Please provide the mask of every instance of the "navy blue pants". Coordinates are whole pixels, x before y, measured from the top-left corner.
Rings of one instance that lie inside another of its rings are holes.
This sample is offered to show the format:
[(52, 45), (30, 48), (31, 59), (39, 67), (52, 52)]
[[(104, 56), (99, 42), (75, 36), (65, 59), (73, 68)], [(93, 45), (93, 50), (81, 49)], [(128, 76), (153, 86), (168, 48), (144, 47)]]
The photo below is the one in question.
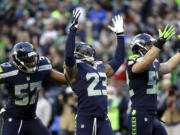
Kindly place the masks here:
[(38, 118), (29, 120), (18, 120), (11, 118), (7, 118), (9, 117), (3, 119), (4, 122), (2, 126), (3, 126), (2, 129), (2, 135), (50, 135), (50, 132), (48, 130), (42, 123)]
[(130, 135), (167, 135), (167, 133), (165, 129), (160, 122), (160, 121), (157, 117), (153, 112), (145, 111), (146, 110), (141, 111), (133, 109), (133, 111), (132, 109), (128, 116), (129, 132)]
[(95, 133), (96, 132), (96, 135), (113, 135), (113, 133), (112, 129), (111, 124), (108, 118), (96, 118), (96, 123), (93, 117), (87, 117), (77, 116), (76, 119), (75, 128), (76, 128), (75, 132), (77, 132), (74, 134), (79, 135), (95, 135), (95, 134), (94, 132), (93, 134), (93, 129)]

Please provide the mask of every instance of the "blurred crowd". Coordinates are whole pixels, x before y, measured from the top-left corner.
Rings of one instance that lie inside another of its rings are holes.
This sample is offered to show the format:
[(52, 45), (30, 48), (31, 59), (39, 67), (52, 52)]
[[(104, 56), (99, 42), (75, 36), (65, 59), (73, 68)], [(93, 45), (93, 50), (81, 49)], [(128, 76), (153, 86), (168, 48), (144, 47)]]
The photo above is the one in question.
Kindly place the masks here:
[[(47, 56), (51, 61), (54, 68), (59, 71), (63, 72), (64, 54), (65, 44), (73, 9), (77, 7), (81, 10), (81, 15), (79, 21), (79, 26), (77, 34), (76, 41), (83, 41), (93, 45), (96, 50), (97, 55), (97, 59), (107, 62), (111, 58), (116, 47), (116, 36), (106, 27), (111, 24), (112, 26), (111, 19), (114, 15), (119, 14), (123, 15), (124, 21), (125, 34), (126, 52), (127, 58), (132, 54), (130, 46), (131, 41), (134, 36), (139, 33), (150, 33), (153, 37), (158, 38), (158, 29), (163, 29), (166, 24), (170, 24), (175, 26), (176, 35), (172, 39), (165, 44), (163, 49), (160, 54), (159, 59), (161, 63), (166, 61), (177, 52), (180, 45), (180, 40), (178, 40), (177, 35), (180, 34), (180, 0), (95, 0), (0, 0), (0, 64), (10, 59), (9, 58), (13, 45), (19, 42), (29, 42), (33, 44), (40, 55)], [(37, 108), (37, 113), (44, 123), (51, 131), (55, 135), (72, 135), (74, 130), (74, 122), (76, 111), (77, 101), (76, 96), (69, 87), (63, 85), (59, 86), (51, 83), (44, 83), (44, 88), (40, 94)], [(179, 96), (180, 88), (180, 66), (172, 73), (160, 77), (158, 97), (159, 104), (158, 107), (159, 111), (158, 114), (161, 119), (166, 122), (166, 127), (168, 131), (169, 135), (176, 135), (178, 129), (180, 132), (180, 100)], [(127, 135), (128, 131), (126, 118), (129, 107), (128, 106), (129, 100), (126, 73), (126, 60), (114, 76), (109, 80), (108, 91), (108, 114), (111, 121), (112, 127), (116, 135)], [(7, 95), (6, 86), (2, 85), (0, 87), (0, 100), (1, 108), (6, 101)]]

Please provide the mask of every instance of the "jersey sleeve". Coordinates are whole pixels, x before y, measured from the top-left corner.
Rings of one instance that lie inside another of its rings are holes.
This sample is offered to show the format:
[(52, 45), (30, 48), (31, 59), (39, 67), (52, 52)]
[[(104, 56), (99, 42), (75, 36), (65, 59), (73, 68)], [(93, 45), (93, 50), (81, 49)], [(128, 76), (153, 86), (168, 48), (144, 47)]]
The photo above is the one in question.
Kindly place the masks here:
[(46, 57), (41, 56), (40, 58), (40, 62), (38, 72), (46, 72), (44, 73), (49, 74), (52, 69), (51, 61)]
[(18, 74), (19, 71), (14, 67), (12, 63), (8, 62), (0, 64), (0, 81), (3, 82), (9, 80), (14, 76)]

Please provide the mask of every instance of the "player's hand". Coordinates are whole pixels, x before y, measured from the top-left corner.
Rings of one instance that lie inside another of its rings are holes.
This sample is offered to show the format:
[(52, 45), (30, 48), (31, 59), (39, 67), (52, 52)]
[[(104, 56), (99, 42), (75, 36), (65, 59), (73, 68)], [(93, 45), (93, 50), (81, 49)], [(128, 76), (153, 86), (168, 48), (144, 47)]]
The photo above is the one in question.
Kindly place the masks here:
[(175, 27), (173, 25), (170, 27), (169, 28), (169, 24), (167, 24), (163, 32), (159, 29), (158, 31), (159, 33), (159, 38), (162, 38), (166, 40), (166, 41), (171, 39), (171, 38), (175, 33), (174, 29), (175, 31)]
[(80, 14), (81, 14), (79, 9), (75, 9), (73, 10), (72, 21), (70, 27), (71, 30), (77, 29), (78, 27), (78, 21)]
[(169, 24), (167, 24), (164, 30), (163, 29), (163, 33), (160, 29), (158, 30), (159, 34), (159, 38), (155, 44), (154, 45), (160, 49), (162, 49), (163, 46), (166, 41), (170, 40), (173, 35), (175, 35), (176, 32), (175, 31), (174, 32), (175, 28), (172, 24), (172, 26), (169, 26)]
[(113, 27), (109, 25), (108, 26), (109, 30), (110, 29), (118, 35), (120, 35), (124, 34), (123, 21), (123, 17), (121, 15), (117, 15), (113, 18), (112, 19), (112, 20), (114, 27)]

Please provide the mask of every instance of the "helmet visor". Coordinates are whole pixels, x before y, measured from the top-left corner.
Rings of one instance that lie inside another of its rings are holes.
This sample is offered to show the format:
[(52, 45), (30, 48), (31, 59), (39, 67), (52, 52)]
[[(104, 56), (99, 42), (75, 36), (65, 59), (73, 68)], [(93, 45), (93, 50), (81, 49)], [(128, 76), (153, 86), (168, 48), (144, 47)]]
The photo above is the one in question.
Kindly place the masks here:
[(29, 68), (33, 68), (37, 66), (38, 60), (38, 56), (36, 52), (31, 52), (25, 55), (26, 56), (21, 55), (21, 58), (19, 55), (19, 60), (23, 62), (21, 63), (25, 66)]
[(37, 64), (38, 59), (37, 56), (33, 56), (26, 58), (23, 60), (22, 58), (22, 61), (24, 62), (24, 66), (25, 64), (28, 68), (32, 68), (36, 66)]

